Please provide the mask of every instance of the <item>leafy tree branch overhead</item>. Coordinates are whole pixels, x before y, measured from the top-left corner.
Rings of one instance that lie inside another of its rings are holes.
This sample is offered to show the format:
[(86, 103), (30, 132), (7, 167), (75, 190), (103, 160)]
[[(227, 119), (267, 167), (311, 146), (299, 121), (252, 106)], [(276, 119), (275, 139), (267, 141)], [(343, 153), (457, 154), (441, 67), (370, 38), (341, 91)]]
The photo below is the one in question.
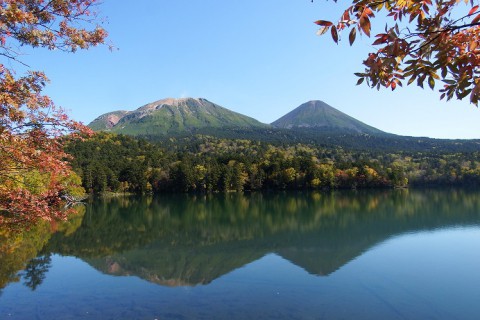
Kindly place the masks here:
[(480, 14), (478, 0), (353, 0), (337, 21), (321, 20), (314, 22), (321, 27), (317, 33), (321, 35), (329, 32), (334, 42), (339, 43), (341, 33), (347, 32), (350, 45), (355, 42), (357, 34), (364, 34), (370, 38), (374, 19), (383, 14), (387, 22), (383, 32), (374, 35), (373, 45), (377, 51), (369, 53), (367, 58), (363, 61), (365, 68), (364, 72), (356, 73), (359, 78), (357, 84), (365, 82), (370, 86), (378, 89), (382, 86), (394, 90), (405, 82), (409, 84), (414, 83), (423, 88), (425, 83), (433, 90), (439, 80), (443, 85), (439, 90), (440, 98), (449, 100), (454, 97), (461, 99), (468, 97), (470, 102), (478, 106), (480, 95)]
[(50, 98), (41, 93), (48, 79), (44, 73), (32, 70), (21, 76), (17, 76), (14, 69), (6, 66), (5, 61), (11, 61), (8, 66), (22, 65), (20, 58), (22, 45), (71, 52), (104, 43), (107, 35), (106, 31), (96, 24), (97, 18), (93, 10), (97, 0), (0, 0), (0, 57), (4, 57), (0, 63), (0, 223), (16, 223), (33, 220), (40, 218), (51, 219), (64, 216), (64, 212), (58, 208), (62, 195), (79, 189), (80, 183), (66, 161), (68, 157), (64, 151), (61, 138), (66, 134), (75, 134), (89, 131), (85, 126), (69, 119), (61, 108), (56, 107)]

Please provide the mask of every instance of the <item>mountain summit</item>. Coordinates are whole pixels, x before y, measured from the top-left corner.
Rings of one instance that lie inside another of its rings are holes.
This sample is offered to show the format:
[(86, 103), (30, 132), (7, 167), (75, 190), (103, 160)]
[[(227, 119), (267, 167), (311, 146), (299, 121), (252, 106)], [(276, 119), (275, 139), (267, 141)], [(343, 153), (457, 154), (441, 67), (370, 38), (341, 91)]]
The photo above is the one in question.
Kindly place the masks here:
[(134, 135), (164, 135), (172, 133), (191, 132), (199, 129), (208, 128), (244, 128), (248, 129), (257, 128), (265, 128), (269, 126), (254, 119), (229, 110), (207, 100), (202, 98), (183, 98), (179, 99), (167, 98), (147, 104), (133, 111), (118, 111), (112, 112), (102, 115), (90, 123), (89, 127), (97, 131), (106, 130), (119, 133)]
[(295, 136), (295, 138), (314, 135), (319, 133), (338, 134), (359, 134), (380, 135), (385, 133), (358, 120), (345, 114), (321, 101), (315, 100), (303, 104), (274, 122), (270, 125), (262, 123), (250, 117), (232, 111), (202, 98), (167, 98), (147, 104), (133, 111), (115, 111), (103, 114), (87, 125), (95, 131), (108, 131), (130, 135), (165, 136), (179, 134), (204, 133), (222, 137), (241, 136), (245, 138), (262, 139), (275, 139), (279, 134), (283, 135), (288, 134)]
[(324, 131), (344, 131), (352, 133), (357, 133), (378, 134), (385, 133), (380, 130), (370, 126), (342, 112), (319, 100), (315, 100), (304, 103), (295, 109), (272, 123), (272, 126), (279, 128), (289, 129), (300, 128), (312, 128)]

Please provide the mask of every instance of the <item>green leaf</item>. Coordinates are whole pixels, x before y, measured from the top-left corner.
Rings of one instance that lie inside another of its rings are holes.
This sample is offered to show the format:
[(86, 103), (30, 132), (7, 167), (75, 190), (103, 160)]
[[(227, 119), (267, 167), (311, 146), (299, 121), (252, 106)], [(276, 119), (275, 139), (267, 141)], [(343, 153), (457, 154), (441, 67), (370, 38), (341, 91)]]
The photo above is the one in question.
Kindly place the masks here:
[(454, 73), (458, 73), (459, 71), (457, 67), (458, 66), (456, 66), (452, 64), (448, 64), (447, 66), (450, 71)]
[(441, 73), (442, 78), (445, 78), (447, 75), (447, 68), (443, 67)]
[(448, 84), (451, 85), (455, 85), (456, 83), (456, 81), (455, 80), (445, 79), (441, 81), (443, 81), (443, 82)]
[(435, 85), (435, 81), (433, 77), (431, 75), (428, 79), (428, 83), (430, 88), (433, 90)]
[(458, 99), (460, 100), (466, 97), (472, 90), (473, 89), (467, 89), (460, 93), (456, 92), (458, 93), (456, 94)]
[(423, 85), (423, 83), (425, 79), (425, 75), (422, 75), (421, 77), (417, 79), (417, 85), (422, 88), (424, 88)]
[(407, 85), (410, 85), (414, 80), (415, 82), (416, 76), (416, 75), (413, 75), (409, 80), (407, 83)]

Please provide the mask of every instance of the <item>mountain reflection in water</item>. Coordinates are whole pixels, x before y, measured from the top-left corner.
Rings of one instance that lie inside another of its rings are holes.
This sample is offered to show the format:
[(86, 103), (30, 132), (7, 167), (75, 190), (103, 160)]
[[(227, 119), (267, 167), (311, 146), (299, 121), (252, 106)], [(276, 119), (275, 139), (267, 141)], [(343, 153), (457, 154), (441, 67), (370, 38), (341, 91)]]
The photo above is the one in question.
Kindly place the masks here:
[[(413, 232), (458, 226), (478, 225), (480, 221), (480, 198), (478, 193), (461, 190), (386, 190), (376, 191), (321, 193), (226, 194), (218, 195), (178, 195), (153, 198), (144, 197), (138, 198), (133, 197), (104, 199), (87, 204), (85, 214), (74, 219), (70, 226), (59, 228), (45, 239), (46, 228), (38, 228), (36, 237), (41, 239), (35, 262), (48, 261), (51, 254), (57, 254), (78, 257), (104, 273), (119, 276), (133, 275), (154, 283), (167, 286), (194, 286), (208, 283), (270, 253), (275, 253), (314, 275), (325, 276), (334, 272), (372, 247), (396, 235)], [(12, 268), (0, 267), (0, 285), (19, 280)], [(2, 252), (2, 259), (23, 259), (11, 257), (13, 253)], [(38, 286), (42, 279), (41, 273), (36, 281), (31, 279), (24, 280)], [(46, 266), (34, 266), (33, 272), (44, 270)]]

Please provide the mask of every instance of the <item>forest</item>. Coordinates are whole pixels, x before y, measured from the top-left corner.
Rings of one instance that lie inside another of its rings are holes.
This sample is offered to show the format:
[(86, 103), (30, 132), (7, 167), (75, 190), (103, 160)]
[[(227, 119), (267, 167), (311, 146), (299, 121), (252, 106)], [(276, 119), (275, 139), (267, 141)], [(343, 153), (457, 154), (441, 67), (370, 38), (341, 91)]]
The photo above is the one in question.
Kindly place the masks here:
[(273, 143), (244, 139), (228, 139), (199, 134), (190, 136), (174, 137), (155, 142), (129, 136), (106, 133), (98, 133), (82, 140), (73, 139), (66, 142), (66, 152), (72, 155), (71, 167), (81, 177), (83, 186), (88, 193), (119, 192), (137, 193), (194, 192), (199, 193), (264, 190), (293, 190), (379, 188), (394, 188), (414, 186), (476, 186), (480, 184), (480, 151), (407, 151), (352, 149), (339, 146), (323, 146), (305, 143)]

